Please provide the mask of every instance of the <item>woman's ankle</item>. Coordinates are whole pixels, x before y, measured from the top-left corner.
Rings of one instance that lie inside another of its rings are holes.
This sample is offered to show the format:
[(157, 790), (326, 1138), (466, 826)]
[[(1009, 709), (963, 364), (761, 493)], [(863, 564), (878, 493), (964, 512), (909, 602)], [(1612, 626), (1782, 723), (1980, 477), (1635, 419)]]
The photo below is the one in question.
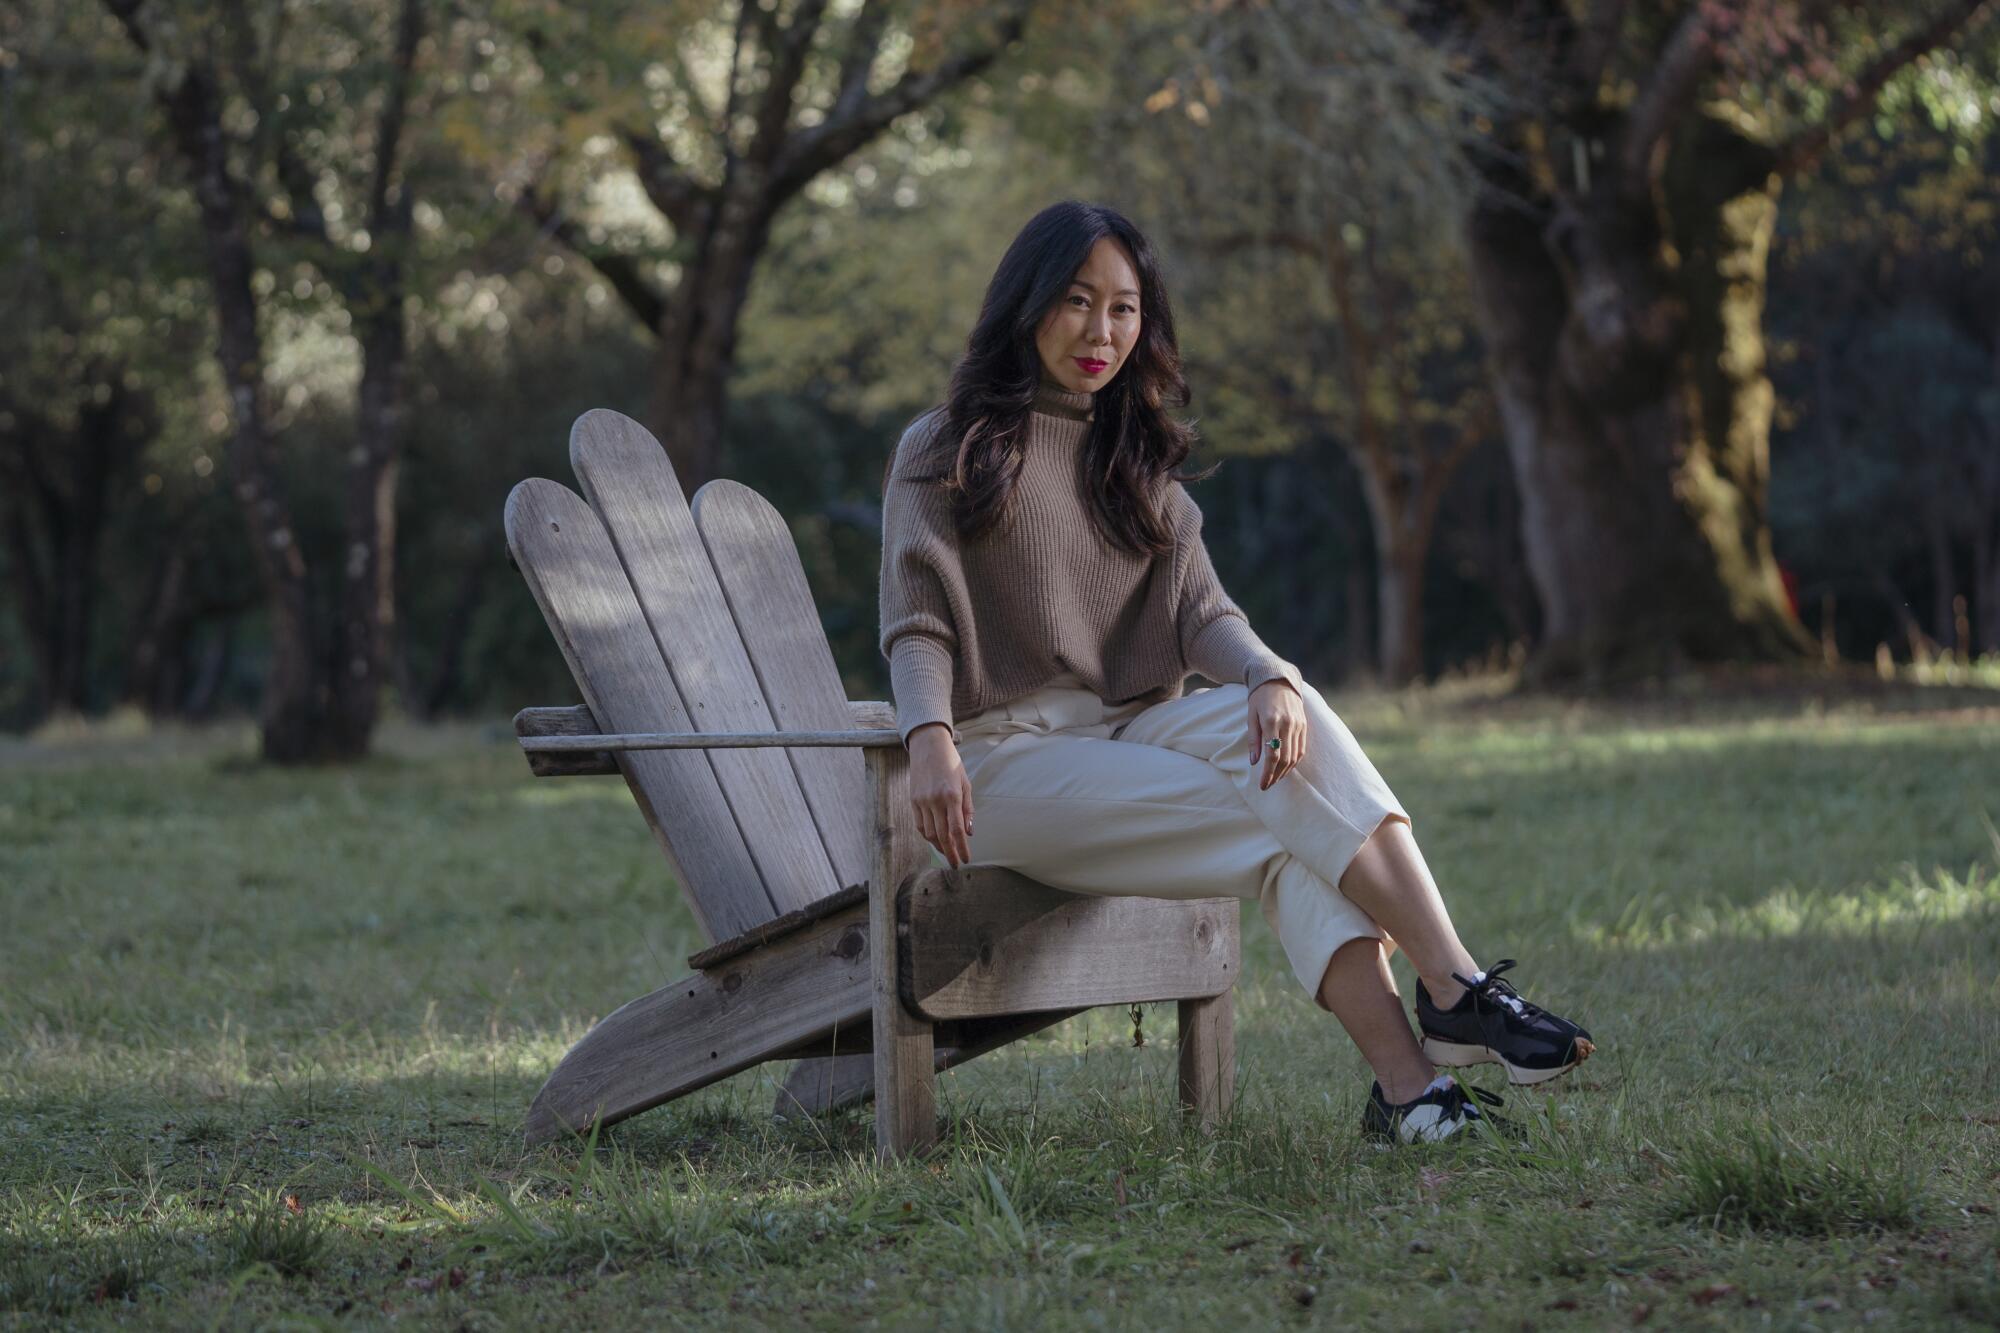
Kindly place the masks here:
[(1467, 988), (1454, 977), (1449, 975), (1442, 978), (1421, 976), (1420, 981), (1431, 1004), (1441, 1010), (1449, 1010), (1455, 1007), (1467, 993)]
[(1405, 1069), (1400, 1068), (1390, 1071), (1376, 1070), (1376, 1080), (1382, 1089), (1385, 1100), (1392, 1105), (1401, 1105), (1419, 1098), (1438, 1076), (1438, 1071), (1425, 1061)]

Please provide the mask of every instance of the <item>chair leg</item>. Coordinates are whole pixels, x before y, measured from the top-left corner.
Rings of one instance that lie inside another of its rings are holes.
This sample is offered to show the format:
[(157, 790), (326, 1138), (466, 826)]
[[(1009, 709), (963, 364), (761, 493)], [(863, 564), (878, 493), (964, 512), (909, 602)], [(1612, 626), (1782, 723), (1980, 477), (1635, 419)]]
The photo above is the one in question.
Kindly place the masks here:
[(1233, 1097), (1235, 1074), (1232, 989), (1207, 999), (1181, 1000), (1178, 1005), (1179, 1052), (1179, 1091), (1182, 1104), (1188, 1113), (1196, 1116), (1203, 1128), (1211, 1128), (1228, 1113)]
[(935, 1050), (931, 1022), (911, 1012), (900, 1000), (899, 969), (903, 944), (898, 931), (898, 897), (907, 878), (921, 870), (924, 857), (909, 800), (908, 753), (900, 747), (879, 747), (866, 750), (870, 820), (869, 949), (873, 974), (873, 1058), (877, 1156), (884, 1160), (922, 1151), (935, 1143)]
[(885, 997), (878, 997), (874, 1020), (874, 1076), (877, 1156), (884, 1161), (926, 1150), (936, 1142), (935, 1063), (932, 1024), (908, 1012), (893, 991)]

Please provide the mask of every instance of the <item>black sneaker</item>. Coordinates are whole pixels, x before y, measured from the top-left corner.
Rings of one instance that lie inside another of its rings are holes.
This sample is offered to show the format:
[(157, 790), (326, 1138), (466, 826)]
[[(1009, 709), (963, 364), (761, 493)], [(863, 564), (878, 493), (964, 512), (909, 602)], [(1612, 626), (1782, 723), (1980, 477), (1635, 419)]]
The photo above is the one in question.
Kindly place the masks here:
[(1500, 1119), (1483, 1114), (1473, 1098), (1498, 1106), (1501, 1098), (1481, 1090), (1464, 1088), (1448, 1076), (1439, 1076), (1416, 1099), (1400, 1104), (1388, 1104), (1378, 1081), (1372, 1085), (1362, 1119), (1362, 1131), (1370, 1137), (1407, 1143), (1445, 1141), (1469, 1130), (1476, 1121), (1489, 1125), (1500, 1125)]
[(1504, 1065), (1511, 1083), (1526, 1086), (1559, 1077), (1594, 1052), (1588, 1031), (1525, 1000), (1499, 975), (1516, 964), (1508, 958), (1472, 978), (1453, 974), (1469, 991), (1450, 1011), (1437, 1008), (1420, 980), (1417, 984), (1416, 1009), (1424, 1054), (1433, 1064), (1444, 1067), (1462, 1067), (1490, 1061)]

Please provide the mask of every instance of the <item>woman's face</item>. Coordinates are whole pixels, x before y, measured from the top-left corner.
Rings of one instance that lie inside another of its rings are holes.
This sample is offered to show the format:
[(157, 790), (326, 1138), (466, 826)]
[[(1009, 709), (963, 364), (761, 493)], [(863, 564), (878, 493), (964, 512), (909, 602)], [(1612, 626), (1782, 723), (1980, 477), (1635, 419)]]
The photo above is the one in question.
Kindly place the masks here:
[(1071, 281), (1070, 286), (1037, 330), (1036, 345), (1046, 377), (1069, 391), (1094, 392), (1108, 384), (1123, 366), (1140, 335), (1139, 276), (1124, 246), (1108, 236), (1098, 240)]

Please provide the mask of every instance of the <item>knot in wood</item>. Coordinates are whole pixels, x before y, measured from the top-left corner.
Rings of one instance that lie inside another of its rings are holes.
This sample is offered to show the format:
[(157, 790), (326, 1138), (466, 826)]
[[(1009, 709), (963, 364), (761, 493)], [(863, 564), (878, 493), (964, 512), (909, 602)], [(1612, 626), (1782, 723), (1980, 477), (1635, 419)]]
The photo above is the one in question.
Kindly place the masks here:
[(733, 970), (726, 974), (722, 982), (721, 989), (726, 994), (733, 994), (744, 985), (744, 974), (739, 970)]
[(837, 943), (835, 953), (844, 960), (851, 961), (858, 959), (865, 952), (867, 931), (863, 926), (855, 925), (844, 931)]

